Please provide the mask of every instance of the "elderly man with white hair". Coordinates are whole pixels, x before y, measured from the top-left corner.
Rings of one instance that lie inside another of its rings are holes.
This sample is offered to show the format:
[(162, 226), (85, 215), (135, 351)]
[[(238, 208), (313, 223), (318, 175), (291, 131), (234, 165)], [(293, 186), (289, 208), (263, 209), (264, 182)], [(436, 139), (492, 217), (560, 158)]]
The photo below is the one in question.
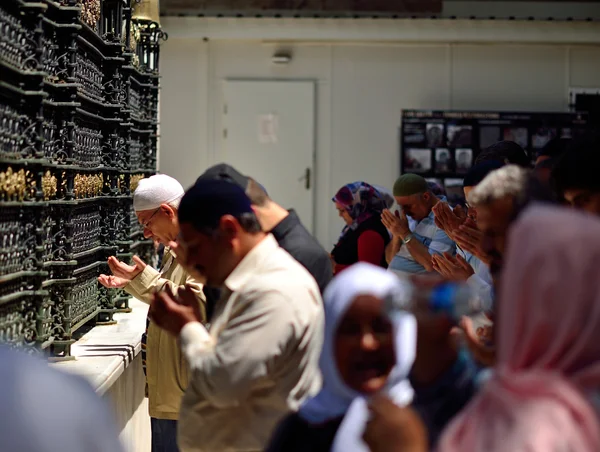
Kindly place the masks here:
[[(168, 247), (169, 243), (175, 241), (180, 232), (177, 217), (179, 204), (184, 194), (184, 189), (178, 181), (162, 173), (141, 180), (133, 196), (133, 205), (138, 219), (144, 230), (144, 237), (160, 242), (166, 247), (159, 271), (146, 264), (137, 255), (133, 257), (134, 265), (129, 265), (112, 256), (107, 261), (113, 275), (100, 275), (99, 282), (109, 288), (122, 288), (133, 297), (150, 304), (154, 293), (166, 290), (174, 294), (186, 285), (190, 287), (197, 299), (199, 315), (205, 320), (205, 300), (202, 283), (188, 274), (178, 262), (174, 253)], [(148, 319), (147, 329), (142, 339), (142, 356), (146, 377), (152, 432), (152, 452), (167, 452), (178, 451), (176, 440), (178, 418), (181, 400), (189, 381), (189, 370), (176, 339)]]

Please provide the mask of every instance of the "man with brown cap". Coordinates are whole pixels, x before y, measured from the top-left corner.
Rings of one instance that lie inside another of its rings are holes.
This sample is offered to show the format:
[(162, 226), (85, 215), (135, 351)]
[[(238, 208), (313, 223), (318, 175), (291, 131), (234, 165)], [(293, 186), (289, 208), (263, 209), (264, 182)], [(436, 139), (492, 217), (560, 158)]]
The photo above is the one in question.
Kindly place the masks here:
[(385, 210), (382, 215), (382, 222), (393, 235), (392, 240), (386, 248), (386, 259), (390, 265), (389, 270), (401, 274), (407, 274), (424, 273), (434, 271), (432, 259), (432, 255), (446, 253), (455, 254), (455, 244), (442, 229), (436, 226), (433, 208), (438, 202), (446, 202), (445, 196), (438, 198), (431, 192), (425, 179), (417, 174), (403, 174), (395, 183), (393, 189), (393, 195), (400, 209), (394, 214), (389, 210)]

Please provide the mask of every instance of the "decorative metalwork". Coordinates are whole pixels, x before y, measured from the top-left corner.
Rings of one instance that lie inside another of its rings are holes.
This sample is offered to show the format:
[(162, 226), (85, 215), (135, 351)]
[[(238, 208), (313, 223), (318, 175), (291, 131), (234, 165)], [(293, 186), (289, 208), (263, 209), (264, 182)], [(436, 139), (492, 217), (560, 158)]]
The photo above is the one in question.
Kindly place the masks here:
[(137, 50), (137, 44), (140, 39), (140, 26), (134, 23), (131, 25), (130, 36), (130, 50), (135, 54)]
[(76, 199), (98, 196), (102, 194), (104, 186), (104, 177), (102, 174), (86, 175), (77, 174), (74, 179), (74, 194)]
[(101, 4), (100, 0), (80, 0), (81, 10), (81, 20), (93, 29), (94, 31), (98, 31), (98, 24), (100, 20), (101, 12)]
[(0, 7), (0, 32), (2, 43), (0, 46), (0, 60), (26, 71), (32, 71), (37, 69), (36, 49), (37, 49), (34, 30), (26, 26), (18, 16), (11, 14), (4, 8)]
[(0, 219), (0, 276), (32, 269), (36, 266), (35, 257), (36, 238), (31, 216), (26, 214), (20, 207), (3, 207)]
[(130, 192), (133, 193), (136, 189), (138, 185), (140, 180), (144, 178), (146, 176), (143, 174), (135, 174), (130, 176)]
[(57, 179), (50, 171), (46, 171), (46, 172), (42, 178), (42, 189), (45, 200), (49, 200), (55, 198), (57, 193), (58, 187), (58, 183)]
[(85, 95), (95, 100), (99, 101), (103, 101), (103, 73), (99, 65), (91, 59), (89, 57), (84, 51), (79, 51), (76, 56), (76, 69), (75, 76), (76, 82), (80, 84), (82, 90)]
[(12, 167), (8, 167), (5, 171), (0, 172), (0, 200), (5, 201), (24, 201), (34, 195), (35, 183), (30, 172), (23, 169), (17, 171), (13, 171)]
[[(119, 43), (123, 34), (125, 37), (128, 31), (127, 28), (130, 27), (130, 21), (124, 20), (125, 13), (125, 9), (129, 9), (128, 6), (129, 2), (122, 0), (103, 0), (102, 28), (101, 33), (103, 39), (109, 42)], [(123, 24), (125, 24), (125, 32), (123, 32)]]
[(9, 105), (4, 105), (0, 104), (0, 157), (10, 159), (19, 159), (33, 157), (34, 155), (35, 143), (37, 136), (35, 119), (30, 117), (14, 108)]
[[(67, 359), (78, 329), (87, 322), (110, 323), (115, 311), (128, 312), (128, 296), (124, 291), (100, 288), (97, 278), (100, 272), (107, 272), (106, 259), (111, 254), (128, 261), (135, 253), (150, 261), (153, 255), (152, 243), (145, 240), (132, 205), (132, 194), (141, 179), (155, 172), (156, 164), (158, 73), (158, 42), (165, 37), (157, 22), (140, 17), (134, 22), (131, 17), (131, 0), (68, 0), (29, 2), (11, 0), (0, 5), (0, 224), (0, 342), (48, 351), (57, 359)], [(137, 57), (142, 64), (135, 67)]]
[[(159, 48), (160, 42), (168, 39), (168, 34), (162, 30), (155, 13), (147, 15), (136, 16), (135, 10), (133, 20), (139, 34), (139, 38), (136, 43), (136, 54), (139, 60), (139, 66), (144, 72), (157, 73), (159, 66)], [(142, 0), (141, 4), (146, 5), (156, 3), (154, 0)]]
[(87, 166), (94, 167), (99, 166), (102, 162), (102, 151), (103, 135), (100, 130), (94, 129), (76, 124), (74, 130), (74, 142), (73, 157), (76, 163), (82, 166)]

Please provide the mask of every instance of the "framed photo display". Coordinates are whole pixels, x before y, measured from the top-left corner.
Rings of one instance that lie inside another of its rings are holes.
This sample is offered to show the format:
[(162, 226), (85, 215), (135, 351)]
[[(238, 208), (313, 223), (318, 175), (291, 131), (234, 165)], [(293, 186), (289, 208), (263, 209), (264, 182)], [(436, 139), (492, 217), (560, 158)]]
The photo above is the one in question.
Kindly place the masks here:
[(426, 178), (441, 181), (443, 186), (455, 197), (462, 193), (462, 179), (472, 166), (479, 153), (487, 147), (501, 140), (513, 141), (522, 146), (534, 162), (540, 149), (553, 138), (575, 137), (585, 132), (588, 125), (587, 113), (552, 113), (456, 111), (403, 110), (400, 131), (400, 174), (411, 172), (419, 174)]

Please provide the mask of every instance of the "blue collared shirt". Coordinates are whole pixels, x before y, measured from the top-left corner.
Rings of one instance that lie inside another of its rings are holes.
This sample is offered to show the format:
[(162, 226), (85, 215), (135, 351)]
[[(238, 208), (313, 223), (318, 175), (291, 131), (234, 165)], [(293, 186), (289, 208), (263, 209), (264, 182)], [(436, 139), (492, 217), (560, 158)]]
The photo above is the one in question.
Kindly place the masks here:
[[(417, 221), (408, 216), (409, 228), (413, 235), (413, 240), (417, 240), (424, 244), (429, 250), (430, 254), (443, 254), (444, 252), (455, 253), (456, 247), (455, 243), (450, 239), (443, 229), (438, 228), (435, 223), (435, 216), (432, 210), (429, 215), (421, 221)], [(410, 273), (414, 274), (427, 273), (427, 270), (413, 258), (406, 246), (403, 245), (393, 259), (388, 268), (391, 271), (398, 273)], [(446, 197), (440, 197), (440, 202), (447, 202)]]
[(457, 247), (457, 253), (469, 263), (475, 272), (472, 276), (467, 279), (467, 283), (479, 297), (486, 311), (492, 311), (494, 302), (493, 280), (488, 265), (475, 256)]

